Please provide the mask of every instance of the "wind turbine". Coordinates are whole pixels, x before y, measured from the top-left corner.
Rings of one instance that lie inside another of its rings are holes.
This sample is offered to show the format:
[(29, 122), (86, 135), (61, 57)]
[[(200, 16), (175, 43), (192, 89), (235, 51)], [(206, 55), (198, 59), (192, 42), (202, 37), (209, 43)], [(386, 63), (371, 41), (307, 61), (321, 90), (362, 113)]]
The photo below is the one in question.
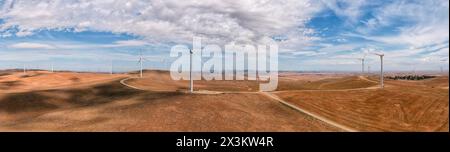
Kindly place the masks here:
[(55, 72), (54, 71), (54, 65), (52, 60), (51, 65), (51, 73)]
[(365, 59), (367, 55), (367, 52), (364, 52), (363, 57), (357, 59), (361, 61), (361, 71), (362, 69), (361, 73), (364, 73), (365, 71), (364, 67), (365, 69)]
[(138, 62), (140, 65), (140, 78), (144, 77), (143, 76), (143, 61), (146, 60), (142, 55), (142, 51), (140, 51), (139, 59)]
[(113, 60), (111, 60), (110, 67), (110, 75), (114, 74), (113, 73)]
[(383, 88), (384, 88), (384, 81), (383, 83), (384, 79), (383, 66), (383, 60), (384, 54), (382, 53), (371, 53), (380, 57), (380, 61), (381, 65), (380, 68), (381, 66), (380, 75), (380, 87)]
[(361, 68), (361, 73), (364, 73), (364, 62), (365, 58), (364, 57), (362, 58), (356, 58), (361, 61), (361, 66), (362, 70)]
[(23, 73), (26, 74), (26, 66), (27, 65), (23, 64)]
[(192, 72), (192, 56), (193, 52), (191, 48), (189, 51), (190, 51), (190, 72), (189, 76), (190, 80), (190, 93), (193, 93), (193, 87), (194, 83), (193, 85)]
[[(440, 67), (440, 72), (443, 73), (444, 73), (444, 70), (442, 65)], [(439, 60), (443, 63), (442, 64), (444, 63), (448, 60), (444, 59)]]

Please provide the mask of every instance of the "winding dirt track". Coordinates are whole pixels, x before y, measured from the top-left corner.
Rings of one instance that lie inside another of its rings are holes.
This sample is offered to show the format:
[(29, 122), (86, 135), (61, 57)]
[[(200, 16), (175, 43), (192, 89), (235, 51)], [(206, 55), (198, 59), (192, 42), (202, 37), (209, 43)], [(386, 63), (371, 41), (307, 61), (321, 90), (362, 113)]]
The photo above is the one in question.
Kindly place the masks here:
[(279, 102), (287, 106), (303, 113), (321, 121), (333, 126), (337, 128), (341, 129), (345, 131), (352, 132), (358, 132), (358, 131), (354, 129), (347, 126), (345, 126), (336, 122), (321, 116), (308, 111), (297, 106), (295, 106), (283, 100), (277, 96), (273, 94), (266, 92), (262, 92), (260, 93)]
[(141, 89), (137, 87), (135, 87), (125, 83), (125, 81), (129, 80), (130, 79), (134, 77), (129, 77), (121, 80), (120, 79), (120, 83), (125, 86), (133, 89), (139, 90), (143, 90), (146, 91), (143, 89)]

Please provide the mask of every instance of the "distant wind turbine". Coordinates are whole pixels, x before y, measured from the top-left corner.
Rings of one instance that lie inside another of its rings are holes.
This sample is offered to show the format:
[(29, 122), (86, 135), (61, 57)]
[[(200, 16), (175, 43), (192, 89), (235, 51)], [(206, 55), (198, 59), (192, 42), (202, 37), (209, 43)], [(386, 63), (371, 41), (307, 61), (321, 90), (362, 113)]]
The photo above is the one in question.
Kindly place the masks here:
[(110, 73), (112, 76), (113, 72), (113, 60), (111, 60), (110, 67)]
[(23, 64), (23, 73), (26, 74), (26, 66), (27, 65)]
[(143, 57), (142, 52), (141, 50), (140, 53), (138, 62), (140, 65), (140, 78), (144, 77), (143, 76), (143, 64), (144, 60), (147, 60)]
[(371, 53), (380, 57), (380, 62), (381, 66), (379, 67), (381, 67), (380, 74), (380, 87), (383, 88), (384, 88), (384, 80), (383, 65), (383, 60), (384, 54), (382, 53)]
[(363, 56), (364, 57), (357, 59), (361, 61), (361, 66), (362, 70), (361, 68), (361, 73), (364, 73), (366, 71), (364, 70), (365, 66), (364, 63), (365, 65), (365, 59), (367, 54), (365, 52)]
[(359, 58), (357, 59), (361, 61), (361, 69), (362, 67), (361, 72), (362, 73), (364, 73), (365, 69), (364, 71), (364, 64), (365, 58)]
[(194, 83), (193, 85), (192, 72), (192, 56), (193, 52), (191, 48), (190, 51), (190, 76), (189, 74), (190, 82), (190, 93), (193, 93), (193, 89), (194, 85), (193, 87)]
[[(444, 73), (444, 70), (442, 65), (440, 67), (440, 72), (443, 73)], [(442, 64), (447, 61), (447, 59), (441, 59), (440, 62), (441, 60)]]

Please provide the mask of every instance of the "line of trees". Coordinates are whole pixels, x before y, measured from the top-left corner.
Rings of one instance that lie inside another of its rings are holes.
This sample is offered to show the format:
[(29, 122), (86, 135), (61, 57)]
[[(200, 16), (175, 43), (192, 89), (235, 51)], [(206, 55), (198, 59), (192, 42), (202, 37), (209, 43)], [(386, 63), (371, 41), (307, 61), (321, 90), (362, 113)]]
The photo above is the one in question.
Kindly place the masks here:
[(436, 77), (435, 76), (423, 75), (406, 75), (402, 76), (391, 76), (387, 77), (390, 79), (399, 80), (422, 80), (432, 78)]

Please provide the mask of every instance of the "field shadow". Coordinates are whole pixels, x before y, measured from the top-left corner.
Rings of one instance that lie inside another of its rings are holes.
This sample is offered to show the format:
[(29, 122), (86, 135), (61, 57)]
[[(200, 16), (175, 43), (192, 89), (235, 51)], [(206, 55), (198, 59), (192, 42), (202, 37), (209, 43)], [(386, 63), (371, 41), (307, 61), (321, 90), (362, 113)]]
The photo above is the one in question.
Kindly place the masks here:
[(21, 83), (22, 82), (17, 80), (15, 81), (10, 81), (0, 82), (0, 89), (6, 89), (4, 90), (11, 89), (12, 87), (16, 87), (22, 85)]
[[(68, 104), (74, 107), (94, 105), (108, 103), (117, 100), (125, 98), (133, 97), (135, 95), (142, 93), (138, 90), (130, 89), (123, 86), (117, 82), (109, 82), (111, 83), (101, 84), (86, 88), (74, 89), (63, 89), (32, 91), (19, 93), (15, 93), (5, 94), (0, 100), (0, 111), (4, 111), (8, 113), (16, 113), (32, 111), (43, 111), (56, 109), (59, 107), (58, 105)], [(12, 86), (19, 84), (19, 82), (11, 82), (7, 83), (3, 83), (3, 85)]]
[(149, 101), (154, 101), (158, 99), (174, 97), (183, 94), (178, 92), (153, 92), (138, 90), (126, 87), (119, 83), (119, 80), (106, 83), (100, 84), (85, 88), (67, 89), (60, 89), (44, 90), (5, 94), (0, 99), (0, 110), (10, 114), (15, 114), (25, 112), (38, 112), (34, 114), (37, 114), (61, 108), (72, 108), (92, 106), (100, 105), (131, 98), (132, 98), (138, 102), (128, 106), (138, 106), (142, 104), (149, 103)]
[(73, 82), (80, 82), (81, 81), (80, 78), (76, 77), (73, 77), (69, 79)]
[(77, 89), (62, 90), (62, 92), (69, 95), (69, 98), (65, 100), (72, 104), (79, 106), (85, 106), (101, 104), (107, 103), (118, 100), (128, 98), (134, 97), (136, 95), (143, 93), (142, 91), (128, 88), (115, 81), (110, 83), (102, 84), (90, 87), (89, 88)]
[(41, 111), (50, 110), (58, 108), (58, 106), (46, 102), (51, 98), (49, 97), (36, 92), (27, 92), (25, 93), (15, 93), (8, 95), (0, 100), (0, 111), (4, 111), (8, 113), (15, 113), (31, 111)]
[(31, 74), (21, 75), (20, 78), (24, 78), (33, 77), (37, 76), (44, 75), (44, 73), (33, 73), (35, 74)]
[(4, 76), (11, 75), (11, 73), (5, 72), (0, 72), (0, 76)]

